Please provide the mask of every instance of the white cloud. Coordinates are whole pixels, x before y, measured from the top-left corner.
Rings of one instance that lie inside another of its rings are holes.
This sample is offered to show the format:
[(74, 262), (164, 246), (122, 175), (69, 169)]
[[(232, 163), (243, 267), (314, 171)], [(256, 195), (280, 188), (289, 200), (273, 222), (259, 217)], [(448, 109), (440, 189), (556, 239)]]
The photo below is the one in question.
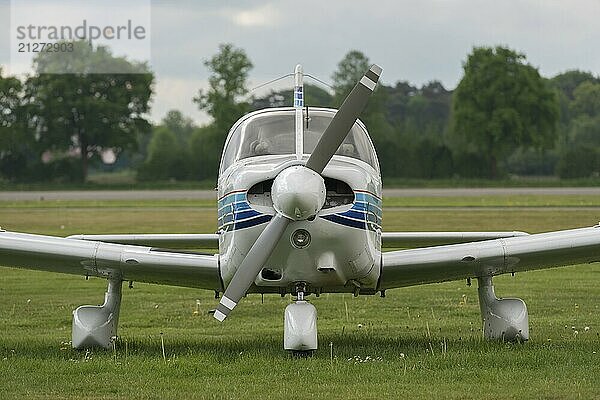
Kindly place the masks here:
[(198, 90), (207, 88), (209, 83), (205, 80), (198, 79), (163, 77), (158, 76), (156, 81), (154, 101), (153, 99), (151, 114), (151, 120), (158, 123), (165, 116), (168, 111), (175, 109), (179, 110), (185, 115), (191, 118), (199, 125), (208, 123), (212, 119), (204, 112), (199, 110), (197, 105), (192, 99), (198, 94)]
[(226, 12), (231, 14), (230, 17), (233, 23), (241, 27), (248, 27), (252, 28), (257, 27), (261, 28), (264, 27), (275, 27), (280, 25), (282, 17), (281, 13), (271, 4), (265, 4), (254, 8), (238, 11), (229, 10)]

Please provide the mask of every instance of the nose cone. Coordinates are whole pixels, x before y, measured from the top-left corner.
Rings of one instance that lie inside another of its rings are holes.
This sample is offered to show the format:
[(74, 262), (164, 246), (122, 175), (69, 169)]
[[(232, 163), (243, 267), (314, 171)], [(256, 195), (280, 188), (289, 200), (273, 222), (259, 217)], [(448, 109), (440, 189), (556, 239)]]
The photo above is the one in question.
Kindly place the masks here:
[(323, 178), (316, 172), (303, 166), (292, 166), (282, 171), (275, 179), (272, 188), (272, 198), (275, 210), (288, 218), (294, 220), (305, 220), (315, 215), (323, 206), (325, 199), (326, 190)]

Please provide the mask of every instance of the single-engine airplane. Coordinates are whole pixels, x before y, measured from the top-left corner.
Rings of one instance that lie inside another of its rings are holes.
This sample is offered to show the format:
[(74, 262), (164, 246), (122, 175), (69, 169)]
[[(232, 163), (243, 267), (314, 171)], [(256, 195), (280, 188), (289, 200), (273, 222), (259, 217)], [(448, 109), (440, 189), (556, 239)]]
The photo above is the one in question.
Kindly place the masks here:
[[(484, 337), (491, 339), (525, 340), (529, 338), (528, 312), (524, 301), (514, 298), (499, 299), (495, 296), (492, 277), (506, 273), (600, 261), (600, 226), (536, 234), (518, 232), (382, 232), (382, 183), (376, 153), (365, 126), (358, 118), (378, 82), (382, 69), (374, 64), (358, 82), (338, 110), (304, 107), (303, 69), (298, 65), (295, 69), (294, 107), (265, 109), (243, 116), (230, 130), (222, 155), (218, 180), (218, 230), (216, 234), (76, 235), (65, 238), (1, 231), (0, 236), (0, 265), (107, 278), (109, 284), (102, 306), (82, 306), (73, 311), (72, 346), (76, 348), (95, 346), (109, 347), (116, 336), (123, 281), (136, 281), (213, 290), (220, 301), (214, 311), (216, 320), (223, 322), (247, 293), (292, 294), (297, 299), (286, 307), (284, 318), (284, 349), (301, 353), (317, 350), (317, 315), (315, 307), (305, 299), (307, 295), (326, 293), (352, 293), (356, 295), (384, 294), (387, 289), (454, 280), (477, 278)], [(209, 255), (188, 251), (202, 248), (218, 249), (218, 254)], [(381, 248), (404, 248), (384, 252)]]

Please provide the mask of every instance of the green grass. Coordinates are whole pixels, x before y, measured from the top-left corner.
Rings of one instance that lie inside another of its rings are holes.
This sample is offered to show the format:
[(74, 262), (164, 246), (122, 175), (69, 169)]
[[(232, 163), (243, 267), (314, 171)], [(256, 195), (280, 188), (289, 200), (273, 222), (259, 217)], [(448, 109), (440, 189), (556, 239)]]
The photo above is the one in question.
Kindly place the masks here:
[[(482, 341), (476, 288), (457, 282), (389, 290), (386, 297), (335, 295), (310, 296), (319, 313), (319, 349), (312, 359), (291, 359), (282, 349), (282, 315), (290, 297), (266, 296), (263, 304), (259, 295), (249, 295), (222, 325), (205, 312), (216, 305), (212, 292), (136, 283), (134, 289), (124, 289), (118, 341), (114, 351), (75, 351), (70, 349), (71, 311), (80, 304), (99, 304), (106, 286), (103, 280), (0, 267), (0, 398), (88, 398), (92, 399), (132, 398), (317, 398), (321, 399), (376, 398), (492, 398), (600, 398), (600, 266), (586, 265), (497, 277), (495, 281), (498, 295), (522, 297), (528, 304), (532, 339), (524, 345)], [(149, 202), (118, 204), (90, 203), (25, 206), (0, 204), (0, 223), (5, 229), (61, 235), (77, 233), (128, 232), (211, 232), (215, 230), (216, 209), (176, 201), (168, 204)], [(540, 196), (534, 205), (522, 199), (515, 208), (499, 197), (481, 206), (468, 208), (457, 199), (447, 199), (430, 209), (404, 204), (383, 214), (385, 230), (479, 230), (516, 229), (534, 232), (594, 225), (600, 218), (594, 198), (583, 199), (586, 208), (578, 207), (575, 199), (548, 200), (558, 208), (551, 208)], [(165, 344), (166, 360), (161, 356), (161, 331)]]

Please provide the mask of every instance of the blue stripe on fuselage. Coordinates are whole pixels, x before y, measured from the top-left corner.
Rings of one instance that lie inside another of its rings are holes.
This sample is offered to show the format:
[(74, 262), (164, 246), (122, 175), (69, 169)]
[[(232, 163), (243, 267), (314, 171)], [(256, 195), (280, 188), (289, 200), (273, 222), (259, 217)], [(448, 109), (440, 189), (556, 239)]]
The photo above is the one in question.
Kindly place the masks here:
[(351, 209), (341, 213), (330, 214), (321, 216), (322, 218), (335, 223), (355, 228), (374, 230), (381, 228), (381, 199), (374, 195), (366, 192), (355, 192), (355, 201), (353, 204)]
[[(251, 208), (246, 199), (246, 194), (237, 192), (227, 195), (220, 199), (218, 203), (219, 208), (218, 213), (218, 219), (219, 229), (227, 231), (247, 228), (268, 222), (272, 219), (272, 215), (261, 213)], [(355, 199), (351, 209), (344, 212), (325, 215), (319, 217), (338, 224), (365, 230), (375, 230), (381, 228), (381, 199), (375, 195), (365, 192), (355, 192)]]

